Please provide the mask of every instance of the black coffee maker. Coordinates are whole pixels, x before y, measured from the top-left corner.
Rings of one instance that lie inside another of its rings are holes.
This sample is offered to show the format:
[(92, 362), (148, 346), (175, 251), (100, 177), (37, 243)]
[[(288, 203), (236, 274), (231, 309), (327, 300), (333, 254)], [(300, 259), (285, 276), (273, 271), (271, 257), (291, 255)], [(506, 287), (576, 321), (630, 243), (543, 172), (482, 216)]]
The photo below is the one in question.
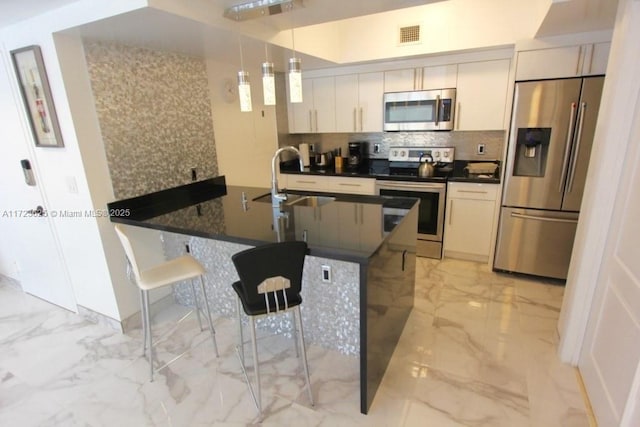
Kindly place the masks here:
[(358, 142), (349, 142), (348, 145), (347, 169), (354, 171), (360, 171), (368, 169), (368, 142), (364, 141), (360, 141)]

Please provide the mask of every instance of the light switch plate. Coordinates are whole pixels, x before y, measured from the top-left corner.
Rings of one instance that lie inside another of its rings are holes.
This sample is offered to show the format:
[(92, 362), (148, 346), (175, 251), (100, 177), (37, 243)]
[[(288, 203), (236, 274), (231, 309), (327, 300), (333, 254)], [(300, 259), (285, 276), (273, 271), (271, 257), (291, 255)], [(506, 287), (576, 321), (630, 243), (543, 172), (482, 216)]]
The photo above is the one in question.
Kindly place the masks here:
[(478, 144), (477, 147), (477, 154), (480, 155), (484, 155), (485, 153), (485, 144)]

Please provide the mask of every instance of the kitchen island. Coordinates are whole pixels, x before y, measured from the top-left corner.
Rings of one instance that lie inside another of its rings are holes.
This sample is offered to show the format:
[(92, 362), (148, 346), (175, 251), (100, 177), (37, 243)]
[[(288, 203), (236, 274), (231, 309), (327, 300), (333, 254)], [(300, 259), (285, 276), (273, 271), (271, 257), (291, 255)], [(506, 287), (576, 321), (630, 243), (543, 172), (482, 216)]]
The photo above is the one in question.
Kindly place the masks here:
[[(309, 252), (304, 264), (302, 314), (306, 336), (310, 342), (360, 358), (360, 412), (367, 413), (413, 305), (415, 281), (415, 257), (418, 204), (417, 199), (335, 194), (292, 193), (287, 200), (273, 207), (268, 188), (226, 186), (224, 177), (219, 177), (108, 204), (110, 212), (123, 214), (111, 217), (111, 221), (163, 231), (166, 255), (171, 257), (183, 254), (188, 243), (192, 254), (207, 267), (206, 284), (213, 312), (230, 317), (235, 316), (235, 297), (230, 285), (238, 278), (230, 258), (233, 254), (249, 247), (285, 240), (307, 240)], [(288, 315), (281, 319), (264, 319), (260, 327), (276, 331), (291, 331)], [(191, 305), (186, 289), (176, 286), (175, 294), (178, 302)]]

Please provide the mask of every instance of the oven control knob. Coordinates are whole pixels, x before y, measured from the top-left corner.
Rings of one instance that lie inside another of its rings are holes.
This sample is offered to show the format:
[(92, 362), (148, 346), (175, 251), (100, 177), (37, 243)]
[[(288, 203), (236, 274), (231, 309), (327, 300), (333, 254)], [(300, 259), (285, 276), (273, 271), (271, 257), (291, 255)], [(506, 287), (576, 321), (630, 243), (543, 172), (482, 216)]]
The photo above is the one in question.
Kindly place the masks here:
[(443, 153), (443, 157), (448, 158), (449, 156), (449, 151), (444, 151)]
[(440, 153), (441, 152), (437, 151), (434, 153), (434, 157), (436, 158), (439, 158), (440, 157)]
[(405, 151), (403, 150), (400, 151), (400, 156), (403, 157), (405, 157)]

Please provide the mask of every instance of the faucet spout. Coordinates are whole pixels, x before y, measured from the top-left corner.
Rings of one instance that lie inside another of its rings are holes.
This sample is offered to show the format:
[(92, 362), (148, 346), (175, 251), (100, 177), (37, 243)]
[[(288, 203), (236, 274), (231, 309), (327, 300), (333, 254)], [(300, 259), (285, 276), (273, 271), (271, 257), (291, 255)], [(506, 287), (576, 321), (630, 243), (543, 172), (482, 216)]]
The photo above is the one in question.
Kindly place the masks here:
[(278, 186), (276, 170), (276, 164), (281, 154), (286, 151), (290, 151), (295, 153), (298, 158), (300, 167), (300, 171), (304, 171), (302, 156), (298, 149), (292, 146), (288, 146), (277, 149), (272, 158), (271, 170), (272, 180), (271, 196), (272, 200), (272, 206), (279, 206), (279, 203), (287, 198), (286, 194), (280, 193)]

